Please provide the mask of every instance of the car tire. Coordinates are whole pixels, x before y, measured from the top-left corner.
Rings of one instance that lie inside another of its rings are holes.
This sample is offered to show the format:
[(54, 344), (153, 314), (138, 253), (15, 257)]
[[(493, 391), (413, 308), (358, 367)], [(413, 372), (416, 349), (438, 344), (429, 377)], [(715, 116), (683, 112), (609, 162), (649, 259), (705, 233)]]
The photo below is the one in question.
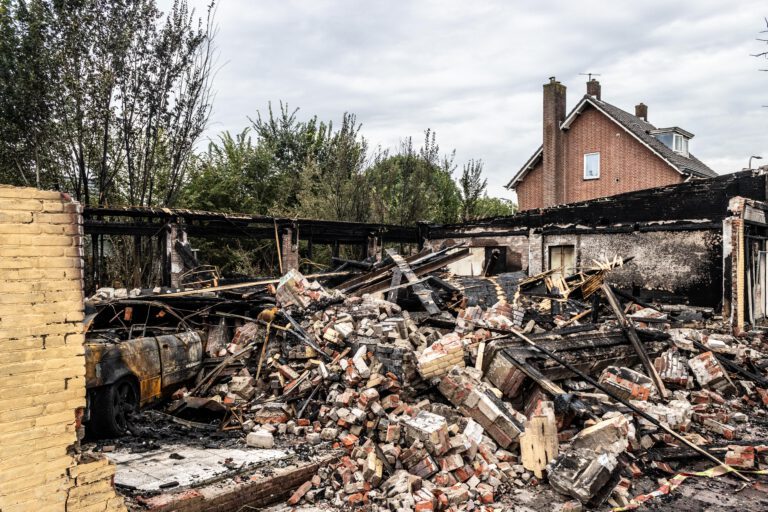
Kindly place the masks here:
[(91, 421), (93, 433), (101, 437), (119, 437), (128, 433), (133, 415), (138, 412), (139, 404), (138, 392), (134, 383), (128, 378), (124, 378), (112, 384), (104, 387), (95, 393), (91, 415)]

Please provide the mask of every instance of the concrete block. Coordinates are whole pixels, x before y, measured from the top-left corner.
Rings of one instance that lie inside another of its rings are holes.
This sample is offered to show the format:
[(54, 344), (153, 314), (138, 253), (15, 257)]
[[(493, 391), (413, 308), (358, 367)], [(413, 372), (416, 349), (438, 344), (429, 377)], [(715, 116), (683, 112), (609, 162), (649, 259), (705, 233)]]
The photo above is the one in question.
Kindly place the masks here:
[(274, 439), (273, 434), (264, 430), (257, 430), (259, 431), (250, 432), (246, 437), (246, 444), (251, 447), (269, 449), (274, 447)]

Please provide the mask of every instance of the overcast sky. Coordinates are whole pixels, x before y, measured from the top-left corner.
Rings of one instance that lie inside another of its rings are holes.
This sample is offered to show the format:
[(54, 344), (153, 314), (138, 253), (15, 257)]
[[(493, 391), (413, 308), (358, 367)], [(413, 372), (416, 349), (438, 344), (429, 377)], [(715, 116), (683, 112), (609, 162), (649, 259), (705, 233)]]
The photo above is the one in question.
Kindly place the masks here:
[[(568, 87), (568, 110), (585, 94), (585, 72), (600, 73), (603, 100), (629, 111), (641, 100), (649, 106), (649, 121), (659, 127), (677, 125), (695, 134), (690, 151), (721, 174), (745, 168), (750, 155), (768, 155), (768, 87), (768, 74), (757, 71), (768, 66), (768, 62), (749, 56), (765, 49), (756, 39), (765, 26), (768, 4), (764, 1), (540, 1), (472, 1), (220, 0), (217, 10), (219, 68), (214, 83), (216, 94), (208, 138), (224, 130), (238, 131), (248, 125), (247, 117), (280, 100), (300, 109), (302, 119), (317, 114), (321, 119), (338, 121), (344, 112), (355, 112), (371, 145), (393, 148), (407, 135), (421, 142), (425, 128), (433, 128), (442, 150), (456, 149), (456, 162), (460, 165), (471, 158), (484, 160), (491, 195), (514, 198), (503, 186), (541, 143), (541, 86), (553, 75)], [(203, 14), (205, 0), (189, 0)]]

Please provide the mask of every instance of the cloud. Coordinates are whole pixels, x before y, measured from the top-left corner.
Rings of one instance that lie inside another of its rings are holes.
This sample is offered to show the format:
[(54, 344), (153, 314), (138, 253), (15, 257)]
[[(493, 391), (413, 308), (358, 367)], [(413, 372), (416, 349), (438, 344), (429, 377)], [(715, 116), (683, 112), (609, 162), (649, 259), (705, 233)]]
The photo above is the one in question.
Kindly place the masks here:
[[(371, 145), (394, 148), (407, 135), (421, 141), (423, 130), (432, 127), (443, 150), (456, 149), (457, 164), (476, 157), (484, 160), (491, 194), (512, 198), (503, 186), (541, 142), (541, 85), (553, 74), (568, 86), (569, 108), (585, 93), (583, 71), (600, 73), (604, 99), (629, 111), (640, 100), (649, 105), (649, 120), (658, 126), (678, 125), (696, 134), (690, 150), (719, 172), (732, 172), (746, 166), (750, 154), (768, 156), (767, 130), (768, 74), (756, 71), (765, 64), (749, 55), (762, 49), (755, 38), (768, 11), (762, 2), (744, 1), (737, 7), (717, 1), (642, 2), (554, 1), (425, 1), (339, 0), (283, 1), (221, 0), (217, 9), (219, 62), (221, 66), (215, 78), (216, 97), (208, 137), (224, 130), (241, 130), (258, 109), (263, 111), (269, 102), (286, 101), (303, 115), (338, 121), (343, 112), (355, 112)], [(205, 1), (191, 0), (203, 13)]]

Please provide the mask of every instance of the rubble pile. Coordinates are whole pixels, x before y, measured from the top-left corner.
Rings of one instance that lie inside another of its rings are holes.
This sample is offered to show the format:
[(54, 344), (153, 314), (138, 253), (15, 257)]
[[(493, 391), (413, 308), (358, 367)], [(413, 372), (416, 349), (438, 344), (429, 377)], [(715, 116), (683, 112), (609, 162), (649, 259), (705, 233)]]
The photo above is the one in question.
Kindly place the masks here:
[[(400, 258), (330, 289), (291, 270), (276, 285), (273, 304), (260, 304), (258, 313), (224, 315), (208, 320), (206, 356), (197, 382), (176, 392), (167, 412), (190, 421), (217, 425), (220, 430), (241, 432), (244, 444), (255, 449), (294, 445), (327, 446), (340, 450), (340, 457), (294, 491), (286, 504), (325, 503), (337, 508), (356, 507), (392, 510), (491, 510), (507, 502), (519, 489), (555, 489), (568, 509), (628, 506), (633, 495), (650, 490), (656, 478), (706, 460), (694, 448), (698, 446), (732, 468), (759, 470), (768, 467), (763, 428), (768, 422), (768, 348), (759, 332), (736, 337), (717, 332), (713, 312), (680, 307), (666, 310), (622, 294), (623, 305), (604, 281), (612, 269), (627, 262), (617, 259), (564, 278), (553, 271), (519, 280), (515, 296), (488, 307), (472, 305), (440, 277), (433, 286), (417, 276), (393, 295), (390, 289), (422, 261), (445, 261), (445, 252), (430, 256)], [(401, 304), (421, 304), (409, 311)]]

